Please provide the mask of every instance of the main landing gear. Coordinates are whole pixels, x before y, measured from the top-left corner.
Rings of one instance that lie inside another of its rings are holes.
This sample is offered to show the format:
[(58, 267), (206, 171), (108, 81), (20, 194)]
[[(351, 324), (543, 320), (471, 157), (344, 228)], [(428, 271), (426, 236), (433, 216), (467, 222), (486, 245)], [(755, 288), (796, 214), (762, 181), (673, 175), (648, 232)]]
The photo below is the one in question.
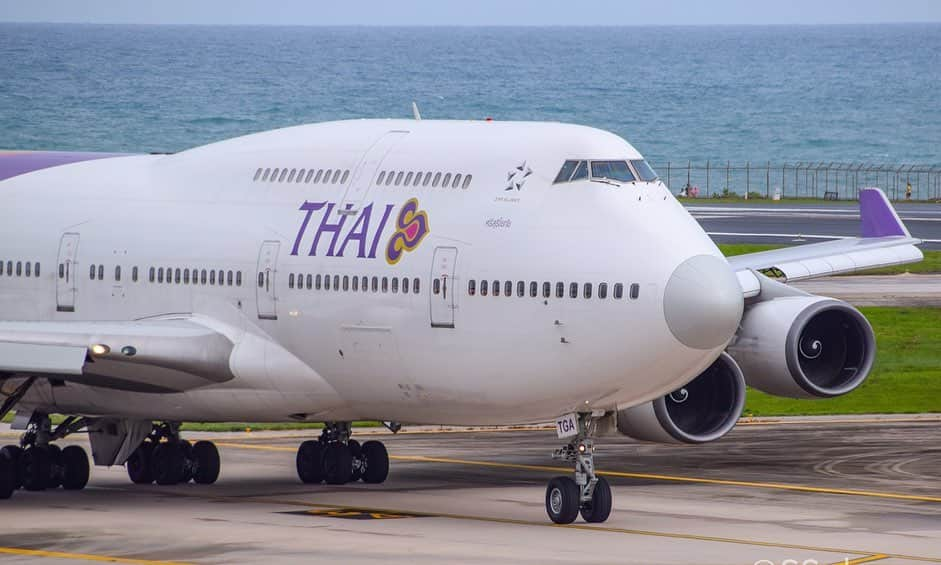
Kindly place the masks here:
[(48, 415), (38, 412), (33, 414), (19, 445), (8, 445), (0, 449), (0, 499), (10, 498), (15, 490), (41, 491), (61, 487), (66, 490), (82, 490), (87, 484), (89, 477), (89, 460), (87, 454), (81, 447), (73, 445), (62, 448), (51, 442), (61, 439), (85, 426), (86, 422), (83, 418), (71, 417), (67, 418), (53, 430)]
[(389, 458), (384, 443), (377, 441), (368, 441), (362, 444), (351, 438), (350, 422), (327, 422), (319, 440), (311, 440), (303, 442), (298, 449), (296, 459), (297, 473), (302, 482), (309, 484), (318, 484), (323, 482), (334, 485), (340, 485), (360, 480), (366, 483), (377, 484), (385, 481), (389, 471)]
[(604, 523), (610, 515), (613, 500), (610, 486), (604, 477), (596, 476), (593, 459), (594, 444), (592, 439), (597, 423), (590, 413), (578, 414), (578, 433), (567, 445), (559, 449), (553, 454), (553, 458), (575, 463), (575, 478), (564, 476), (556, 477), (550, 480), (546, 490), (546, 510), (551, 520), (558, 524), (571, 524), (579, 514), (588, 523)]
[(179, 424), (164, 423), (155, 426), (151, 433), (132, 454), (126, 462), (126, 468), (130, 479), (136, 484), (144, 484), (173, 485), (192, 481), (198, 484), (214, 484), (218, 478), (221, 466), (219, 453), (215, 445), (208, 441), (200, 441), (192, 444), (179, 436)]

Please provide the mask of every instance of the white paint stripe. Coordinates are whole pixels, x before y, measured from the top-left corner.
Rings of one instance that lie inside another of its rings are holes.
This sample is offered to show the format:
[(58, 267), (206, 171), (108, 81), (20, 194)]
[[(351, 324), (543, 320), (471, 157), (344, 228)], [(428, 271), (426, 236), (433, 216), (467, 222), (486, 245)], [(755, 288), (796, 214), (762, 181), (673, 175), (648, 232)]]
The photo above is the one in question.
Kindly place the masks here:
[[(784, 233), (754, 233), (732, 232), (705, 232), (711, 236), (730, 236), (753, 237), (791, 238), (810, 239), (828, 239), (832, 240), (841, 239), (853, 239), (858, 236), (846, 236), (832, 235), (810, 234)], [(941, 239), (926, 239), (915, 237), (926, 243), (941, 243)]]

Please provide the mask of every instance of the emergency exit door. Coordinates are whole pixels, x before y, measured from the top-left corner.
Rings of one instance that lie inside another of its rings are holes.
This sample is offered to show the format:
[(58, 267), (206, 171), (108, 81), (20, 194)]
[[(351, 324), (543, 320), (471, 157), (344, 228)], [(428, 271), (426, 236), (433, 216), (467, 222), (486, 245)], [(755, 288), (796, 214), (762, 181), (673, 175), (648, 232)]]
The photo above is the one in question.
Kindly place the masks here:
[(256, 290), (258, 318), (268, 320), (277, 320), (277, 301), (276, 284), (277, 262), (280, 245), (279, 241), (265, 241), (262, 245), (258, 259)]
[(76, 261), (79, 238), (79, 233), (64, 233), (61, 239), (58, 253), (56, 287), (57, 310), (61, 312), (75, 312), (75, 307), (77, 271)]
[(434, 255), (431, 276), (430, 309), (431, 326), (437, 328), (455, 328), (455, 315), (457, 292), (457, 287), (455, 275), (456, 271), (456, 265), (457, 249), (453, 247), (436, 247)]
[(385, 158), (395, 146), (408, 135), (408, 131), (394, 130), (386, 133), (375, 142), (367, 151), (353, 173), (352, 178), (341, 203), (339, 214), (354, 214), (358, 213)]

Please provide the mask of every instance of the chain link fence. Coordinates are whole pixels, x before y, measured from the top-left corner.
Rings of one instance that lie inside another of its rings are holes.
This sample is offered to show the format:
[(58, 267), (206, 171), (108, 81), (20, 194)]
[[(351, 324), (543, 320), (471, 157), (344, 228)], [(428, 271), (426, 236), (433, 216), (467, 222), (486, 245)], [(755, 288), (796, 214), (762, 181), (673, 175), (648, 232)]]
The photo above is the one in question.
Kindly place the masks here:
[(941, 202), (941, 166), (894, 164), (842, 163), (835, 162), (753, 163), (711, 162), (699, 163), (687, 162), (651, 163), (674, 192), (701, 198), (736, 197), (747, 198), (808, 198), (842, 200), (856, 200), (860, 188), (875, 186), (882, 188), (891, 200), (907, 200)]

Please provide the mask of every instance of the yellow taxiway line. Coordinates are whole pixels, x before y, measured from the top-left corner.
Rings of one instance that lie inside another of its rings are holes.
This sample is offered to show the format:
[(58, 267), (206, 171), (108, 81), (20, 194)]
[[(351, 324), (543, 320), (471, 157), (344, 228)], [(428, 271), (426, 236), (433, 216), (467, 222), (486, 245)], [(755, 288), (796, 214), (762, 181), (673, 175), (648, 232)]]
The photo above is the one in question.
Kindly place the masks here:
[[(849, 489), (838, 489), (800, 485), (732, 480), (644, 473), (636, 473), (612, 471), (598, 471), (599, 475), (610, 477), (704, 484), (708, 484), (823, 494), (842, 495), (936, 503), (941, 503), (941, 497)], [(565, 467), (532, 465), (469, 460), (450, 458), (419, 456), (390, 455), (390, 459), (400, 461), (436, 463), (558, 473), (566, 473), (571, 470)], [(273, 451), (296, 452), (294, 447), (250, 444), (231, 442), (217, 442), (216, 446), (240, 449), (251, 449)]]
[(830, 565), (858, 565), (887, 559), (891, 556), (883, 554), (877, 554), (851, 560), (845, 559), (842, 561), (836, 562)]
[(90, 554), (75, 553), (56, 551), (9, 547), (0, 547), (0, 554), (12, 555), (52, 559), (60, 559), (128, 564), (141, 565), (184, 565), (183, 563), (177, 562), (149, 560)]

